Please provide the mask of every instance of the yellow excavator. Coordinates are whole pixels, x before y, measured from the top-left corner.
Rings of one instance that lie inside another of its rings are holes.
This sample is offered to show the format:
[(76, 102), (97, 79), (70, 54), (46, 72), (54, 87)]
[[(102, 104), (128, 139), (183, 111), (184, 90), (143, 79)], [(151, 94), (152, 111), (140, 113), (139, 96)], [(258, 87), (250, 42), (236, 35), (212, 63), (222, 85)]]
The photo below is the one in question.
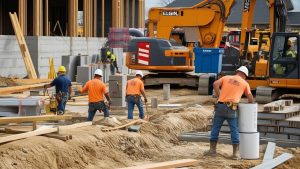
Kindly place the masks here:
[[(195, 46), (200, 46), (203, 48), (218, 48), (221, 40), (224, 27), (227, 19), (230, 14), (231, 9), (234, 3), (234, 0), (205, 0), (192, 7), (174, 8), (151, 8), (148, 17), (148, 29), (149, 37), (145, 38), (138, 38), (132, 39), (129, 43), (127, 55), (127, 68), (153, 71), (158, 72), (164, 71), (173, 72), (190, 72), (194, 70), (194, 58), (192, 50)], [(187, 47), (171, 45), (173, 40), (182, 41)], [(185, 37), (180, 36), (180, 32), (175, 31), (179, 29), (185, 30)], [(173, 37), (170, 44), (170, 37)]]
[[(194, 70), (194, 56), (190, 49), (195, 47), (208, 48), (218, 48), (221, 40), (224, 27), (226, 20), (229, 15), (235, 0), (205, 0), (192, 7), (186, 8), (152, 8), (149, 12), (148, 29), (150, 38), (137, 38), (130, 41), (128, 48), (126, 65), (131, 69), (149, 70), (155, 72), (190, 72)], [(247, 57), (249, 37), (249, 32), (252, 28), (252, 20), (254, 12), (256, 0), (244, 0), (243, 4), (242, 15), (241, 37), (240, 42), (240, 65), (247, 65), (250, 69), (251, 75), (249, 81), (252, 90), (256, 90), (256, 97), (257, 101), (269, 102), (275, 98), (274, 91), (287, 91), (284, 89), (299, 89), (300, 84), (299, 79), (299, 33), (285, 33), (286, 9), (286, 4), (284, 0), (265, 0), (269, 7), (270, 19), (270, 32), (269, 34), (272, 38), (269, 54), (265, 55), (256, 54), (254, 57)], [(181, 46), (173, 46), (168, 39), (172, 38), (176, 41), (184, 41), (187, 48)], [(176, 29), (183, 29), (185, 32), (185, 37), (180, 36), (180, 32), (176, 34)], [(267, 33), (262, 33), (260, 42), (263, 42)], [(288, 57), (290, 52), (293, 48), (293, 57)], [(262, 45), (259, 43), (259, 53), (262, 51)], [(207, 84), (205, 87), (210, 86), (210, 82), (203, 82)], [(204, 93), (206, 93), (207, 89), (203, 89)], [(205, 79), (210, 81), (212, 79)]]
[(242, 20), (243, 20), (241, 28), (241, 41), (240, 45), (241, 61), (250, 68), (250, 72), (251, 74), (248, 81), (252, 90), (256, 90), (256, 100), (259, 102), (269, 102), (275, 99), (280, 95), (289, 92), (297, 92), (300, 87), (300, 64), (299, 59), (300, 37), (299, 32), (293, 33), (287, 33), (285, 29), (287, 16), (287, 10), (285, 1), (281, 0), (268, 0), (267, 2), (269, 7), (270, 19), (270, 33), (272, 38), (269, 55), (256, 55), (256, 58), (249, 60), (244, 53), (247, 53), (247, 32), (252, 26), (252, 19), (255, 7), (256, 0), (244, 0), (244, 6)]

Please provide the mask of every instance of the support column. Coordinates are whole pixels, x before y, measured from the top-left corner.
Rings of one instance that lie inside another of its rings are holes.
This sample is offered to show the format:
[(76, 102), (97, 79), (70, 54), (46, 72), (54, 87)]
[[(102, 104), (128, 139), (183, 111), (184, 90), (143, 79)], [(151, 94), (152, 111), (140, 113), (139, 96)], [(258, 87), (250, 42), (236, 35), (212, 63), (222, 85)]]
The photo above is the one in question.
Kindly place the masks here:
[(129, 0), (126, 0), (126, 8), (125, 6), (126, 10), (126, 15), (125, 26), (128, 27), (129, 27), (129, 21), (130, 17), (129, 12)]
[(139, 0), (139, 8), (138, 12), (139, 10), (138, 19), (138, 27), (140, 28), (144, 28), (145, 26), (145, 0)]
[(68, 7), (69, 11), (69, 16), (68, 21), (69, 19), (68, 24), (69, 22), (68, 26), (69, 36), (73, 37), (77, 37), (78, 36), (77, 27), (78, 10), (78, 0), (68, 0), (69, 8)]
[(49, 4), (48, 0), (43, 1), (45, 2), (45, 6), (44, 17), (44, 35), (46, 36), (50, 36), (50, 32), (49, 19)]
[(112, 11), (113, 9), (113, 25), (111, 26), (118, 28), (122, 28), (124, 25), (123, 12), (124, 14), (124, 0), (113, 0)]
[(131, 27), (134, 28), (135, 26), (135, 1), (137, 0), (132, 0), (132, 10), (131, 8), (132, 12), (132, 23)]
[(170, 84), (163, 84), (163, 99), (165, 100), (169, 100), (170, 98)]
[(3, 32), (2, 28), (4, 24), (3, 23), (3, 1), (0, 1), (0, 35), (4, 34), (3, 33), (2, 30)]
[(92, 36), (97, 37), (97, 0), (94, 0), (93, 6), (94, 6), (93, 12), (94, 12), (93, 20), (94, 18), (93, 23), (93, 27), (94, 31), (93, 29), (94, 35)]
[(105, 30), (104, 32), (105, 26), (105, 2), (106, 1), (102, 0), (102, 29), (101, 36), (104, 37), (104, 36)]
[(33, 0), (33, 34), (34, 36), (38, 36), (42, 35), (42, 16), (41, 18), (42, 14), (42, 1), (40, 0)]
[(20, 26), (22, 30), (24, 36), (28, 35), (27, 34), (27, 23), (26, 25), (27, 19), (26, 21), (27, 15), (27, 0), (19, 0), (18, 3), (18, 15)]

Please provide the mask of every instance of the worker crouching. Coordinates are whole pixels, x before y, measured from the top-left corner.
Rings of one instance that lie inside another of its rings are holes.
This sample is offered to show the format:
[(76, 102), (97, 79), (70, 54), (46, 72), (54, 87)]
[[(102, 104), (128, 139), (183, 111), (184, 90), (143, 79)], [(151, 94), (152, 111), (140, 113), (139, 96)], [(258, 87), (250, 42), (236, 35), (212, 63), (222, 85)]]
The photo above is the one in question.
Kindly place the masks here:
[(239, 159), (239, 153), (238, 149), (240, 141), (239, 137), (238, 116), (238, 110), (237, 106), (243, 94), (247, 95), (248, 102), (250, 103), (254, 102), (253, 96), (252, 96), (249, 84), (245, 80), (248, 75), (248, 70), (245, 66), (241, 66), (236, 72), (236, 75), (230, 76), (225, 76), (215, 82), (214, 82), (213, 86), (217, 97), (218, 97), (218, 102), (215, 106), (215, 112), (213, 120), (213, 123), (211, 131), (210, 144), (210, 149), (204, 154), (214, 156), (217, 154), (216, 149), (220, 130), (222, 126), (224, 121), (227, 120), (231, 133), (231, 139), (233, 147), (233, 154), (232, 159)]
[(55, 96), (58, 104), (57, 109), (58, 115), (62, 115), (64, 114), (67, 101), (70, 99), (72, 91), (71, 82), (69, 78), (65, 75), (66, 71), (65, 67), (64, 66), (60, 66), (58, 70), (58, 77), (55, 78), (50, 84), (44, 85), (44, 88), (45, 90), (50, 87), (55, 86), (56, 91), (56, 95)]
[(141, 71), (137, 71), (136, 73), (136, 77), (133, 79), (127, 81), (126, 90), (126, 99), (128, 106), (128, 119), (133, 119), (133, 114), (134, 106), (137, 105), (139, 112), (139, 117), (140, 119), (144, 119), (145, 117), (144, 113), (143, 104), (141, 97), (142, 94), (143, 96), (146, 104), (147, 102), (147, 100), (144, 89), (144, 84), (142, 80), (143, 76), (143, 74)]
[[(93, 79), (88, 81), (82, 89), (80, 89), (78, 90), (82, 93), (88, 92), (88, 98), (89, 102), (88, 115), (87, 121), (93, 121), (94, 116), (97, 111), (101, 112), (101, 110), (104, 114), (104, 118), (108, 118), (109, 116), (109, 107), (111, 104), (111, 100), (108, 93), (106, 86), (102, 81), (103, 72), (99, 69), (97, 69), (94, 73), (94, 77)], [(104, 96), (105, 96), (108, 102), (108, 107), (105, 103), (104, 100)]]

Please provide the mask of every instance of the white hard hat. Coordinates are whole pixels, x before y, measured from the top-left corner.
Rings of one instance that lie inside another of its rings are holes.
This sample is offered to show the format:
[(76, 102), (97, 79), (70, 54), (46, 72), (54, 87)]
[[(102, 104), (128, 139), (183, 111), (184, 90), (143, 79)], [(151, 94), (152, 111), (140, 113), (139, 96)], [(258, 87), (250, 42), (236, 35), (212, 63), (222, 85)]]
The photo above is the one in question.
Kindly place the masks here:
[(242, 72), (247, 76), (249, 75), (249, 73), (248, 68), (245, 66), (241, 66), (241, 67), (236, 70)]
[(134, 75), (141, 75), (139, 76), (143, 77), (143, 72), (139, 70), (135, 72), (137, 73)]
[(103, 73), (101, 69), (97, 69), (94, 73), (96, 75), (98, 75), (102, 77), (103, 75)]

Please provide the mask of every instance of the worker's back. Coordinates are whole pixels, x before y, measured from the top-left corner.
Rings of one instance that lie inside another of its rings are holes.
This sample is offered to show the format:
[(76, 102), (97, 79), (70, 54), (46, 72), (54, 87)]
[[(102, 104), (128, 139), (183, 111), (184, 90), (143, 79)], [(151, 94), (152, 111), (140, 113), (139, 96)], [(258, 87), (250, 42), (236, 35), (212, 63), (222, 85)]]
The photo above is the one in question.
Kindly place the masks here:
[(99, 79), (94, 78), (86, 83), (86, 84), (82, 90), (82, 92), (84, 92), (88, 91), (89, 102), (96, 102), (103, 101), (104, 99), (104, 95), (107, 91), (105, 84)]
[(251, 93), (250, 87), (249, 86), (247, 82), (239, 76), (237, 75), (233, 75), (235, 76), (225, 76), (218, 80), (222, 81), (221, 82), (221, 86), (222, 86), (218, 102), (229, 102), (238, 103), (244, 92), (245, 93)]
[(137, 78), (133, 78), (135, 79), (128, 80), (127, 83), (126, 95), (139, 95), (142, 93), (140, 92), (144, 90), (144, 86), (143, 82), (139, 79)]

